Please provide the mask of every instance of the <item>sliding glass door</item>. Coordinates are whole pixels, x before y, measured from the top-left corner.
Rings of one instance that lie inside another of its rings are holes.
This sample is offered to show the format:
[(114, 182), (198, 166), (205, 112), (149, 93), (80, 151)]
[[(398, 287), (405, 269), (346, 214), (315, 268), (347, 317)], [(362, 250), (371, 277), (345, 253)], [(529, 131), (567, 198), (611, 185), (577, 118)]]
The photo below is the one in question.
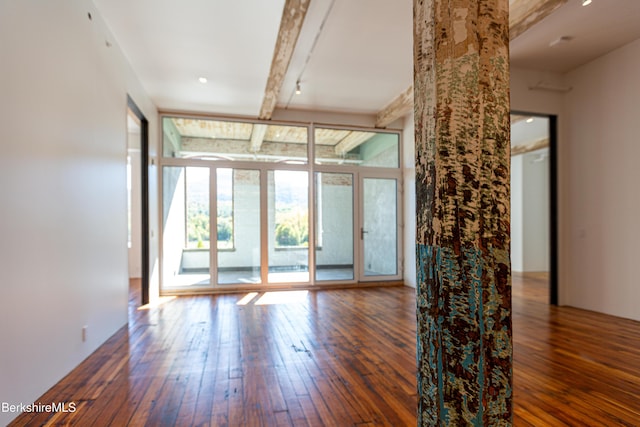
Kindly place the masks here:
[(315, 235), (316, 239), (315, 258), (316, 269), (315, 274), (316, 281), (350, 281), (355, 279), (354, 264), (353, 226), (354, 218), (354, 195), (353, 174), (343, 173), (317, 172), (315, 176)]
[(216, 186), (217, 258), (216, 266), (217, 274), (217, 281), (218, 285), (243, 284), (257, 284), (261, 283), (260, 221), (261, 217), (260, 200), (260, 171), (228, 168), (218, 168), (216, 172)]
[(309, 282), (309, 233), (308, 196), (309, 192), (308, 177), (308, 172), (291, 170), (269, 170), (268, 175), (268, 283), (304, 283)]

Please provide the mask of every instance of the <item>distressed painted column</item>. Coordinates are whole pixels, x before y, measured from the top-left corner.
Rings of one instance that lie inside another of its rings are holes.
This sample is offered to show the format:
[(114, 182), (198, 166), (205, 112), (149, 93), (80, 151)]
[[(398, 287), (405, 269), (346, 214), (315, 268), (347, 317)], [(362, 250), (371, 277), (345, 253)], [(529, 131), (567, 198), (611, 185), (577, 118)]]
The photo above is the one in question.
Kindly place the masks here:
[(418, 376), (419, 409), (418, 420), (420, 426), (508, 426), (512, 424), (512, 359), (510, 243), (510, 151), (508, 27), (508, 0), (414, 0), (414, 96), (416, 153)]

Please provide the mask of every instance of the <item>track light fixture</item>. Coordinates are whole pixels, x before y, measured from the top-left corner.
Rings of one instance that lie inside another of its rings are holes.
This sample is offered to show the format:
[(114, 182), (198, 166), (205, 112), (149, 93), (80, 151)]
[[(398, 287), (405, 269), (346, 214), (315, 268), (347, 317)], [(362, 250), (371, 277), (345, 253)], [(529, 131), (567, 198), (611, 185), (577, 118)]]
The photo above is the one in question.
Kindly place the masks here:
[(295, 93), (296, 95), (300, 95), (301, 93), (301, 88), (300, 83), (298, 80), (296, 83), (296, 88)]

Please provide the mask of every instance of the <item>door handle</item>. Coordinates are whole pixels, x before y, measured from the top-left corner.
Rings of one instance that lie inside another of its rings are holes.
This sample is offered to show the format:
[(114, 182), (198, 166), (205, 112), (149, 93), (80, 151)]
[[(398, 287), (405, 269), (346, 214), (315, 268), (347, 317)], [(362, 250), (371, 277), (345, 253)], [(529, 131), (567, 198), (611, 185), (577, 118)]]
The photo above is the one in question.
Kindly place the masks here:
[(364, 234), (365, 234), (369, 232), (363, 229), (365, 228), (361, 228), (361, 240), (364, 240)]

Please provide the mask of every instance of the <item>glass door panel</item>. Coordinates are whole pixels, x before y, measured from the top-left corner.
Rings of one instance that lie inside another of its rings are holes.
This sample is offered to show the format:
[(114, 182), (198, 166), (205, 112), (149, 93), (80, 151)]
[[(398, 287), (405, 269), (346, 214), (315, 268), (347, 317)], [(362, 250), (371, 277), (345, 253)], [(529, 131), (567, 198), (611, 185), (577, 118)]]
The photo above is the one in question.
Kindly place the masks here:
[(315, 276), (317, 281), (354, 280), (353, 213), (353, 174), (323, 173), (317, 172), (316, 177), (316, 197), (315, 216), (316, 250), (315, 254), (316, 270)]
[(309, 261), (308, 210), (308, 172), (304, 171), (278, 170), (268, 172), (267, 194), (268, 202), (268, 253), (269, 261), (268, 268), (269, 274), (268, 279), (270, 283), (309, 282)]
[(255, 284), (261, 282), (260, 267), (260, 172), (256, 170), (248, 170), (225, 168), (218, 168), (216, 177), (217, 233), (217, 283), (221, 285), (230, 284)]
[(365, 277), (370, 278), (374, 276), (393, 276), (398, 274), (397, 250), (398, 245), (397, 206), (397, 179), (369, 178), (363, 178), (363, 213), (361, 235), (363, 254), (363, 272)]
[(164, 166), (163, 171), (163, 287), (173, 288), (205, 286), (210, 285), (210, 259), (209, 168), (197, 167), (184, 167)]

